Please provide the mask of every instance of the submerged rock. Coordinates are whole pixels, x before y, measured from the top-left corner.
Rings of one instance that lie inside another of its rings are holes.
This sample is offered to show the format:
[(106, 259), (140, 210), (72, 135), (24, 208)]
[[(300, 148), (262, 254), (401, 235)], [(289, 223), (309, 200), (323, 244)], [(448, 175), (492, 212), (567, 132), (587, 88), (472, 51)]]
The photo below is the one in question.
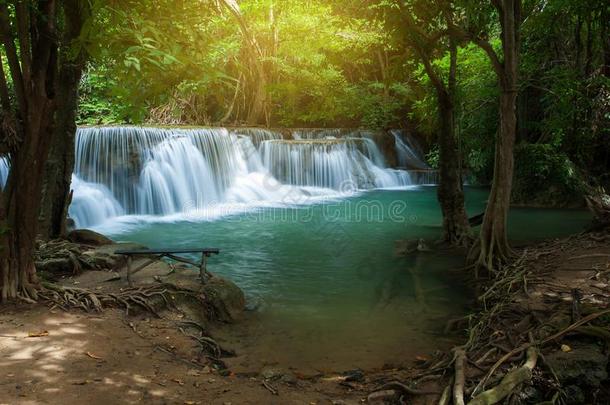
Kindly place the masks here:
[(75, 243), (79, 243), (83, 244), (96, 246), (107, 245), (113, 244), (113, 241), (103, 235), (88, 229), (78, 229), (70, 232), (67, 236), (68, 240)]

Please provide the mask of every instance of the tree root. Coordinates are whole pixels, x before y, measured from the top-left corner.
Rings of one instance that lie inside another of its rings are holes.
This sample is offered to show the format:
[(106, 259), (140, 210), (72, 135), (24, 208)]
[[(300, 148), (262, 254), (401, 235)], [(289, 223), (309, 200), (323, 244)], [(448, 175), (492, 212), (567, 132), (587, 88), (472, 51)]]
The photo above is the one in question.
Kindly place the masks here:
[(532, 372), (536, 365), (538, 356), (537, 351), (534, 347), (529, 347), (527, 353), (527, 361), (523, 366), (508, 373), (497, 386), (474, 397), (469, 403), (469, 405), (489, 405), (496, 404), (509, 395), (521, 384), (531, 380)]
[(172, 298), (171, 294), (184, 294), (196, 296), (194, 292), (169, 284), (157, 284), (144, 287), (126, 289), (115, 293), (94, 291), (82, 288), (62, 286), (50, 283), (43, 283), (43, 289), (39, 292), (39, 296), (43, 299), (62, 309), (75, 308), (81, 309), (87, 312), (102, 312), (104, 308), (117, 307), (125, 309), (127, 316), (134, 307), (138, 307), (158, 317), (160, 317), (155, 307), (158, 303), (152, 303), (153, 299), (161, 300), (165, 308), (171, 307)]
[(395, 390), (400, 391), (406, 394), (413, 395), (437, 395), (441, 393), (439, 391), (431, 390), (420, 390), (412, 388), (404, 384), (397, 381), (394, 381), (383, 385), (380, 389), (376, 390), (377, 391)]
[(466, 354), (464, 348), (459, 347), (454, 350), (454, 356), (455, 380), (453, 388), (453, 405), (464, 405), (464, 394), (465, 372), (465, 364)]
[[(481, 312), (469, 316), (467, 328), (469, 333), (467, 343), (453, 350), (453, 357), (446, 354), (441, 363), (441, 374), (447, 377), (442, 383), (443, 393), (438, 404), (446, 405), (447, 403), (485, 405), (504, 401), (524, 383), (530, 382), (533, 368), (544, 359), (541, 351), (548, 345), (556, 345), (557, 341), (567, 334), (582, 334), (610, 342), (610, 334), (605, 326), (606, 321), (591, 322), (610, 313), (608, 308), (597, 312), (575, 316), (571, 324), (549, 331), (549, 326), (555, 326), (556, 321), (546, 322), (551, 316), (560, 312), (558, 320), (569, 313), (570, 307), (562, 303), (532, 312), (522, 303), (540, 280), (548, 284), (544, 277), (547, 261), (546, 257), (558, 251), (570, 251), (573, 241), (588, 239), (588, 234), (580, 234), (567, 239), (547, 242), (533, 248), (524, 249), (512, 262), (495, 268), (488, 274), (490, 279), (478, 299), (482, 307)], [(540, 369), (540, 380), (536, 378), (536, 383), (541, 383), (543, 389), (557, 389), (557, 379), (552, 370), (547, 370), (548, 366)], [(426, 365), (424, 369), (415, 378), (439, 372)], [(466, 373), (466, 366), (477, 368), (478, 372)], [(593, 257), (587, 254), (578, 258)], [(599, 258), (607, 256), (594, 254)], [(400, 392), (394, 385), (395, 391)]]

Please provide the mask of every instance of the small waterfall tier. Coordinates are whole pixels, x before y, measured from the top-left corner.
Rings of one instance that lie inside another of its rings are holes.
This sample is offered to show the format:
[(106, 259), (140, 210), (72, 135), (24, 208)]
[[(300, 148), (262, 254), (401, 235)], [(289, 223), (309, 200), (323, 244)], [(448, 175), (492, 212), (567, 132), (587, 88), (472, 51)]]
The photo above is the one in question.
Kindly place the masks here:
[[(110, 218), (128, 215), (149, 216), (165, 216), (197, 213), (201, 210), (211, 210), (236, 205), (238, 211), (267, 204), (302, 204), (328, 197), (335, 198), (347, 192), (377, 188), (396, 188), (413, 184), (409, 172), (388, 167), (387, 132), (382, 143), (379, 134), (372, 131), (331, 129), (307, 130), (271, 130), (255, 128), (201, 128), (197, 129), (126, 127), (90, 127), (77, 129), (75, 170), (72, 179), (73, 197), (69, 212), (78, 227), (88, 227), (100, 224)], [(0, 158), (0, 186), (4, 186), (9, 172), (9, 159)]]
[(0, 157), (0, 188), (3, 188), (8, 178), (9, 170), (9, 166), (8, 159), (5, 157)]
[(383, 156), (373, 141), (366, 138), (344, 138), (340, 139), (324, 138), (308, 138), (313, 140), (275, 141), (263, 142), (261, 149), (263, 163), (273, 176), (283, 183), (305, 186), (322, 187), (345, 191), (357, 189), (384, 188), (406, 186), (411, 184), (410, 179), (407, 172), (385, 168)]

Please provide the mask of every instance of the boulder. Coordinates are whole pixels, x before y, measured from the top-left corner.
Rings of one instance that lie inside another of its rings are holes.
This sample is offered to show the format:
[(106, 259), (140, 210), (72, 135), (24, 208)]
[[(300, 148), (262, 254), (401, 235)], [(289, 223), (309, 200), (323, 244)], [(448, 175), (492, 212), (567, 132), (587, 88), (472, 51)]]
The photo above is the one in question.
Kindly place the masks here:
[(232, 282), (222, 278), (215, 276), (206, 282), (203, 288), (203, 293), (209, 303), (215, 309), (215, 315), (219, 321), (231, 323), (237, 321), (245, 309), (245, 297), (243, 292), (237, 285)]
[(71, 242), (83, 244), (87, 245), (98, 246), (114, 244), (112, 243), (114, 242), (105, 236), (91, 230), (85, 229), (78, 229), (70, 232), (67, 237)]

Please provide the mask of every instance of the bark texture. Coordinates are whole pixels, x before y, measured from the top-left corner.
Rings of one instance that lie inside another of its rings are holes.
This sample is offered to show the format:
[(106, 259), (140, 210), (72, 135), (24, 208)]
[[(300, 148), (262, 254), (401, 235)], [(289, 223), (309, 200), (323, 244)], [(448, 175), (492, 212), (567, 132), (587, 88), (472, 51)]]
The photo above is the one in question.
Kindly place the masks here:
[[(457, 60), (457, 46), (454, 38), (450, 36), (448, 40), (448, 45), (450, 57), (450, 65), (447, 82), (443, 81), (442, 76), (432, 64), (432, 56), (429, 52), (431, 45), (434, 41), (408, 16), (407, 24), (413, 29), (415, 48), (423, 63), (426, 72), (435, 90), (438, 105), (439, 141), (439, 182), (437, 194), (443, 217), (443, 229), (442, 240), (452, 245), (461, 246), (471, 245), (471, 230), (464, 204), (463, 180), (462, 176), (461, 157), (455, 126), (455, 106), (454, 102), (456, 82)], [(450, 23), (450, 16), (445, 17)]]
[[(22, 1), (16, 4), (14, 18), (9, 11), (6, 3), (0, 1), (0, 38), (6, 54), (15, 94), (16, 105), (10, 109), (14, 114), (16, 141), (10, 145), (9, 153), (11, 165), (8, 181), (0, 199), (0, 298), (4, 301), (21, 296), (27, 299), (36, 299), (38, 283), (33, 257), (38, 227), (38, 218), (40, 210), (44, 170), (55, 129), (55, 113), (57, 108), (58, 70), (59, 36), (57, 22), (65, 16), (64, 24), (69, 25), (70, 13), (61, 13), (71, 7), (82, 6), (79, 1), (62, 1), (48, 0), (34, 3)], [(18, 53), (16, 49), (17, 42), (20, 48)]]
[[(78, 101), (78, 89), (86, 59), (86, 54), (82, 50), (75, 56), (70, 54), (65, 48), (60, 56), (59, 79), (60, 86), (57, 91), (57, 110), (55, 114), (55, 127), (52, 144), (49, 153), (44, 175), (42, 207), (40, 215), (40, 226), (39, 235), (45, 239), (61, 238), (66, 236), (66, 222), (71, 196), (71, 177), (73, 172), (75, 160), (74, 152), (75, 148), (76, 120)], [(78, 36), (82, 29), (82, 25), (87, 17), (87, 9), (74, 5), (67, 12), (72, 14), (68, 20), (64, 35), (67, 42)]]
[(478, 39), (473, 40), (488, 54), (496, 73), (501, 91), (499, 113), (500, 123), (496, 142), (494, 172), (492, 187), (480, 232), (480, 237), (476, 252), (476, 262), (477, 268), (493, 269), (499, 263), (506, 261), (512, 253), (507, 236), (507, 221), (512, 187), (514, 163), (514, 149), (517, 127), (516, 102), (517, 98), (519, 51), (519, 29), (521, 21), (521, 0), (496, 0), (492, 2), (498, 11), (502, 30), (501, 35), (503, 54), (502, 61), (487, 41)]

